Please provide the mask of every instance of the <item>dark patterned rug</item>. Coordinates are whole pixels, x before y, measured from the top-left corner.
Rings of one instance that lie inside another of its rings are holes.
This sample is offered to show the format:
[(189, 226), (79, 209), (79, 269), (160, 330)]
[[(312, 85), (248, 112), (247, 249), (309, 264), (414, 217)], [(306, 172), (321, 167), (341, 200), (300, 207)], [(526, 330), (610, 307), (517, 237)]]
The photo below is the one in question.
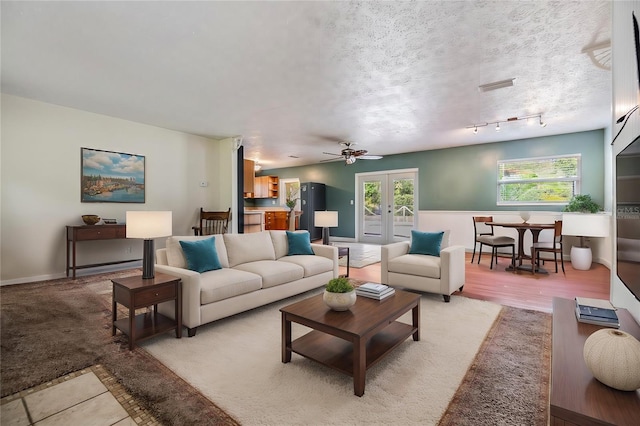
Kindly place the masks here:
[[(239, 424), (216, 405), (142, 349), (129, 350), (125, 337), (111, 337), (111, 319), (110, 294), (99, 294), (90, 289), (94, 284), (115, 278), (140, 274), (137, 269), (80, 278), (76, 280), (64, 279), (0, 287), (1, 318), (0, 388), (3, 397), (96, 364), (101, 364), (117, 378), (127, 391), (165, 425), (233, 425)], [(440, 425), (542, 425), (547, 423), (550, 364), (551, 316), (544, 313), (504, 307), (482, 346), (441, 421)]]
[(546, 313), (509, 307), (504, 307), (491, 329), (438, 426), (483, 425), (548, 425), (551, 347), (551, 315)]

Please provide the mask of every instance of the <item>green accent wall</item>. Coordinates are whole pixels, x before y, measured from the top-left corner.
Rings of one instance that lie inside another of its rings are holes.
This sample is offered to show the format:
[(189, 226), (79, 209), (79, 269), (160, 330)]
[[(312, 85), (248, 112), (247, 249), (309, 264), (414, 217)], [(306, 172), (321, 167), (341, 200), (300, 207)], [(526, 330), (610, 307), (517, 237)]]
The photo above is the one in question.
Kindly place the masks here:
[[(339, 211), (339, 227), (331, 229), (331, 236), (355, 237), (354, 206), (349, 203), (355, 199), (355, 174), (360, 173), (415, 168), (419, 170), (419, 210), (468, 211), (519, 211), (521, 206), (497, 206), (497, 161), (504, 160), (572, 154), (582, 154), (582, 180), (581, 193), (590, 195), (600, 205), (604, 205), (604, 129), (592, 131), (469, 146), (433, 150), (385, 156), (379, 160), (360, 160), (348, 167), (341, 161), (287, 168), (263, 170), (261, 175), (276, 175), (281, 178), (297, 178), (302, 182), (312, 181), (326, 183), (327, 209)], [(530, 206), (527, 210), (561, 211), (564, 206)], [(246, 205), (257, 206), (273, 206), (272, 200), (258, 200), (246, 201)]]

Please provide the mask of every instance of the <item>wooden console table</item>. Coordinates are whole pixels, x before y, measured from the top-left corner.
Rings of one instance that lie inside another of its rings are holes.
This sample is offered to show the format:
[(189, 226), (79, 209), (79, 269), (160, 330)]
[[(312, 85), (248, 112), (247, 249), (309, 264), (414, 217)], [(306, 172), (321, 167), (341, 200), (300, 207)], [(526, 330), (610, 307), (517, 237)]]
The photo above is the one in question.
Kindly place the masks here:
[[(550, 426), (597, 425), (637, 425), (640, 418), (640, 389), (633, 392), (618, 391), (603, 384), (594, 378), (584, 361), (583, 354), (584, 343), (591, 334), (604, 327), (578, 322), (575, 316), (575, 301), (561, 298), (553, 298), (552, 361), (550, 405)], [(628, 311), (620, 308), (617, 313), (621, 324), (620, 329), (640, 339), (640, 327)]]
[(83, 265), (80, 266), (76, 264), (76, 242), (80, 241), (99, 240), (126, 239), (126, 225), (122, 224), (114, 225), (90, 225), (66, 226), (66, 275), (68, 278), (72, 270), (72, 278), (76, 279), (76, 270), (81, 269), (129, 262), (138, 261), (141, 259), (134, 259)]

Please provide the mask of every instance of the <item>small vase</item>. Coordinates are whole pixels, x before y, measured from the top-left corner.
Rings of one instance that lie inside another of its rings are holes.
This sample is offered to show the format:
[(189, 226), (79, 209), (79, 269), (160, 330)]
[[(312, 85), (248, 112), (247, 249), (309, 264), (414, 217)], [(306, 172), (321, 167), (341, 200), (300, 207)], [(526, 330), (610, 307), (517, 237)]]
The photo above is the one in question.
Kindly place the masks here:
[(323, 296), (323, 300), (332, 310), (339, 311), (345, 311), (355, 304), (356, 300), (356, 296), (355, 289), (347, 293), (335, 293), (329, 292), (325, 290)]
[(634, 391), (640, 388), (640, 342), (628, 333), (614, 329), (601, 329), (590, 335), (585, 342), (583, 352), (585, 362), (587, 366), (597, 380), (612, 388), (624, 391)]
[(524, 224), (525, 222), (526, 224), (530, 217), (530, 212), (526, 211), (521, 211), (520, 214), (521, 219), (522, 217)]

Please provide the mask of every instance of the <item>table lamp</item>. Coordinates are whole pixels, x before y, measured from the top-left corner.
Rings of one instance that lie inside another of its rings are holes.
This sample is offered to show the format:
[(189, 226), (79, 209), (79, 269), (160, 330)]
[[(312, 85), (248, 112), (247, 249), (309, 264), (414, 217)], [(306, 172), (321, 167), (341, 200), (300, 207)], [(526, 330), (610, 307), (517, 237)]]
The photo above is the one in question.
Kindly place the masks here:
[(144, 239), (143, 256), (143, 279), (150, 279), (154, 278), (154, 243), (153, 239), (172, 235), (172, 211), (126, 211), (126, 238)]
[(572, 246), (571, 251), (571, 261), (574, 269), (583, 270), (589, 270), (592, 262), (592, 252), (590, 247), (584, 245), (584, 237), (605, 237), (609, 236), (609, 216), (605, 214), (579, 213), (563, 213), (562, 235), (580, 236), (580, 246)]
[(338, 227), (338, 211), (314, 211), (314, 226), (323, 228), (322, 233), (322, 240), (324, 245), (329, 245), (329, 227)]

